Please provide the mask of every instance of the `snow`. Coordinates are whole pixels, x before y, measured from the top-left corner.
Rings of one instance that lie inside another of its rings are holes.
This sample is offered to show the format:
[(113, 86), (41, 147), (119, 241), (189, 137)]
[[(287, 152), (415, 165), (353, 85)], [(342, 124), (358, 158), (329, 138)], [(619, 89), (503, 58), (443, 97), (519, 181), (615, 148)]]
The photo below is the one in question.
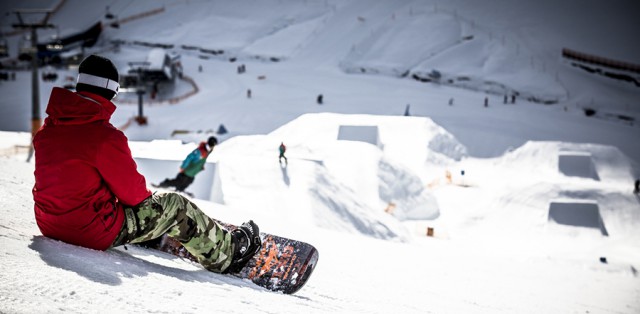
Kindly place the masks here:
[[(106, 27), (102, 43), (89, 50), (112, 58), (122, 74), (130, 61), (144, 60), (151, 48), (130, 44), (136, 41), (175, 45), (168, 52), (180, 53), (184, 73), (198, 85), (198, 92), (174, 104), (154, 102), (143, 109), (150, 122), (144, 127), (130, 122), (139, 109), (122, 94), (111, 122), (125, 131), (139, 169), (151, 183), (174, 176), (182, 159), (223, 124), (230, 132), (218, 137), (221, 141), (191, 187), (197, 205), (214, 218), (237, 224), (252, 218), (264, 231), (312, 243), (320, 252), (319, 264), (306, 286), (293, 296), (273, 293), (236, 278), (213, 274), (190, 262), (130, 246), (100, 252), (77, 247), (42, 237), (33, 218), (33, 161), (27, 162), (31, 112), (30, 71), (18, 71), (16, 81), (0, 81), (0, 288), (0, 313), (68, 312), (257, 313), (640, 313), (640, 197), (632, 193), (633, 181), (640, 177), (639, 87), (588, 73), (561, 59), (562, 47), (639, 64), (637, 2), (492, 0), (488, 1), (364, 1), (360, 0), (128, 1), (109, 2), (109, 11), (122, 20), (146, 12), (157, 12), (122, 24), (119, 29)], [(81, 30), (104, 18), (105, 5), (89, 1), (67, 0), (50, 19), (64, 34)], [(51, 89), (77, 73), (60, 69), (58, 82), (40, 82), (40, 103), (43, 114)], [(19, 8), (56, 7), (57, 1), (0, 2), (0, 14)], [(427, 77), (435, 69), (442, 75), (440, 84), (419, 82), (411, 76)], [(277, 163), (280, 142), (287, 144), (288, 165)], [(13, 55), (22, 36), (6, 35)], [(515, 104), (503, 104), (503, 95), (520, 92)], [(57, 33), (53, 29), (39, 32), (42, 41)], [(109, 40), (124, 40), (118, 51), (111, 48)], [(598, 115), (586, 117), (584, 108), (597, 109)], [(246, 64), (247, 73), (237, 74), (237, 65)], [(315, 103), (317, 94), (324, 94), (324, 105)], [(616, 117), (621, 115), (636, 119), (633, 123)], [(409, 104), (411, 116), (402, 116)], [(216, 55), (203, 50), (224, 51)]]

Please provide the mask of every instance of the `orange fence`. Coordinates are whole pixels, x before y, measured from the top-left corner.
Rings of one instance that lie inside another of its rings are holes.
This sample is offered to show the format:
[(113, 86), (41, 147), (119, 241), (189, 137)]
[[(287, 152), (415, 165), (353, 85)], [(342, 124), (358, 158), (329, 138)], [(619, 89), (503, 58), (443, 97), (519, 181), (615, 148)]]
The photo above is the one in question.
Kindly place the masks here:
[(568, 59), (570, 59), (584, 62), (616, 69), (628, 71), (636, 73), (640, 73), (640, 65), (606, 58), (584, 53), (564, 48), (562, 51), (562, 56)]
[(118, 23), (121, 24), (127, 23), (135, 20), (147, 17), (153, 15), (163, 13), (165, 10), (164, 6), (160, 8), (132, 15), (118, 20)]

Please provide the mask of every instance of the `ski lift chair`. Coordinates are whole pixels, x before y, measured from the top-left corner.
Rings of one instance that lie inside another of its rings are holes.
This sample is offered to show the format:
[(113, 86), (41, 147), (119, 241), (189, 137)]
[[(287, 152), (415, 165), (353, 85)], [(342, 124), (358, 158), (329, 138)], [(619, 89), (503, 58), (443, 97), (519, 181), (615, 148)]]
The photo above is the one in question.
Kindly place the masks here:
[(0, 39), (0, 58), (8, 57), (9, 56), (8, 51), (9, 51), (8, 47), (8, 43), (6, 39), (5, 38), (1, 38), (3, 39)]

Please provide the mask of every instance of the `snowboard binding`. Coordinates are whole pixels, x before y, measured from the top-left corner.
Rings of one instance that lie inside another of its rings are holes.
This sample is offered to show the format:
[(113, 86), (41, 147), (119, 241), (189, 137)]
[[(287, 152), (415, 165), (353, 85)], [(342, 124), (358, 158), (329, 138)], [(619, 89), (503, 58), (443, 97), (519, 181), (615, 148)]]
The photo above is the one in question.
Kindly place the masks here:
[(224, 273), (230, 273), (239, 272), (246, 264), (262, 247), (262, 241), (260, 237), (259, 228), (252, 220), (244, 223), (236, 229), (231, 232), (232, 240), (235, 250), (232, 263)]

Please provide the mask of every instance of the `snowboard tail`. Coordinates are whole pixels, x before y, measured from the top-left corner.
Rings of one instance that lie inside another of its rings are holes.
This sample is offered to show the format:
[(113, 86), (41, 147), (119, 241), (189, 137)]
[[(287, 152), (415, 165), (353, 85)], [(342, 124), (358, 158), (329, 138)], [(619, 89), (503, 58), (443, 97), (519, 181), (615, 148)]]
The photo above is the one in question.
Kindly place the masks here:
[[(261, 232), (262, 248), (248, 261), (246, 265), (237, 272), (228, 274), (243, 279), (249, 279), (255, 284), (266, 289), (287, 294), (292, 294), (300, 290), (309, 279), (317, 263), (319, 255), (315, 247), (307, 243)], [(164, 235), (160, 238), (142, 243), (138, 245), (148, 248), (157, 250), (197, 262), (199, 261), (185, 249), (179, 241)], [(229, 231), (235, 229), (237, 226), (217, 221), (221, 226)]]
[(232, 273), (235, 277), (247, 278), (256, 284), (272, 291), (280, 291), (286, 294), (292, 294), (298, 291), (305, 284), (312, 272), (318, 260), (318, 253), (316, 249), (310, 245), (306, 243), (266, 234), (261, 234), (262, 244), (261, 250), (237, 273)]

